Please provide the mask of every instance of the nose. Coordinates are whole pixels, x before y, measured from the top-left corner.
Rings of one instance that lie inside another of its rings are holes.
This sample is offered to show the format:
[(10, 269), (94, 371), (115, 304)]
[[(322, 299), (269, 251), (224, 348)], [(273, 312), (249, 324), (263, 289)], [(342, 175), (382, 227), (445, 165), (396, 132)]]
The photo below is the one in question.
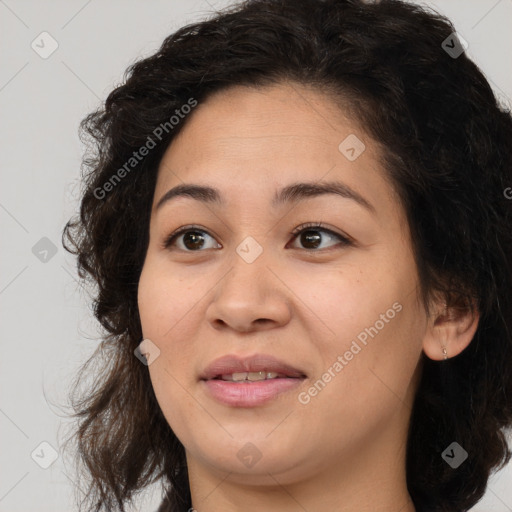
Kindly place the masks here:
[(244, 333), (281, 327), (290, 321), (291, 315), (291, 304), (289, 288), (285, 285), (279, 271), (279, 265), (271, 262), (265, 251), (250, 264), (236, 253), (232, 259), (231, 269), (226, 273), (215, 288), (214, 296), (206, 311), (207, 321), (216, 329), (233, 330)]

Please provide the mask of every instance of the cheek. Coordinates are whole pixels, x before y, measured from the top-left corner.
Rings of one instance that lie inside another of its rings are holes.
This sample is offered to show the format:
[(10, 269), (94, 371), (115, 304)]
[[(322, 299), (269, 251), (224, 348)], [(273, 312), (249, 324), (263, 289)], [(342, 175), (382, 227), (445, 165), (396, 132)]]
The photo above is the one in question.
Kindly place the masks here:
[(141, 274), (138, 289), (138, 305), (144, 337), (160, 341), (173, 337), (187, 325), (187, 318), (194, 313), (194, 307), (198, 305), (204, 293), (204, 281), (201, 275), (191, 276), (190, 268), (186, 279), (163, 262), (159, 262), (158, 259), (150, 256), (146, 261)]
[[(351, 339), (356, 336), (367, 327), (371, 326), (402, 296), (398, 285), (389, 278), (389, 274), (376, 273), (359, 265), (345, 265), (342, 269), (332, 268), (322, 272), (298, 272), (294, 275), (290, 274), (286, 276), (295, 296), (300, 300), (296, 300), (297, 308), (310, 318), (308, 324), (310, 329), (315, 325), (318, 330), (318, 341), (323, 341), (337, 351), (348, 349)], [(390, 314), (394, 313), (393, 309)]]
[(410, 266), (410, 279), (406, 277), (407, 266), (402, 266), (403, 272), (398, 277), (395, 265), (373, 267), (354, 266), (334, 271), (328, 276), (296, 280), (293, 290), (308, 307), (302, 310), (313, 320), (310, 324), (310, 331), (314, 323), (318, 332), (312, 339), (321, 356), (323, 373), (314, 376), (327, 384), (324, 389), (321, 381), (317, 387), (323, 396), (317, 403), (335, 403), (343, 396), (343, 400), (347, 405), (351, 403), (350, 397), (356, 398), (353, 413), (364, 412), (367, 408), (361, 406), (360, 399), (367, 400), (379, 409), (381, 401), (407, 389), (420, 355), (424, 320), (416, 295), (414, 267)]
[(200, 278), (185, 281), (160, 263), (157, 258), (148, 255), (140, 277), (138, 289), (138, 304), (143, 336), (159, 346), (160, 354), (148, 368), (154, 392), (160, 407), (168, 423), (176, 433), (186, 430), (183, 424), (183, 416), (193, 412), (193, 405), (186, 391), (190, 386), (192, 377), (191, 366), (184, 363), (192, 361), (194, 350), (193, 336), (191, 332), (184, 332), (194, 311), (193, 307), (201, 296), (196, 287), (200, 285)]
[[(347, 436), (358, 437), (357, 433), (377, 431), (395, 415), (409, 410), (414, 396), (413, 379), (421, 350), (419, 321), (412, 305), (405, 301), (380, 301), (374, 300), (367, 310), (363, 307), (351, 317), (342, 310), (333, 324), (336, 335), (323, 339), (322, 356), (323, 363), (321, 371), (311, 379), (310, 385), (300, 397), (304, 415), (322, 419), (315, 425), (318, 435), (332, 436), (333, 442), (342, 441)], [(346, 432), (325, 433), (323, 424), (333, 425), (342, 423)], [(387, 321), (381, 320), (380, 313)], [(379, 315), (373, 314), (374, 309)]]
[(201, 276), (185, 279), (170, 270), (168, 264), (159, 263), (157, 258), (150, 256), (146, 261), (141, 274), (138, 291), (138, 301), (143, 337), (152, 341), (160, 351), (158, 358), (148, 368), (157, 400), (171, 428), (178, 428), (181, 421), (180, 416), (191, 407), (190, 398), (186, 391), (194, 385), (195, 372), (193, 364), (200, 350), (197, 332), (199, 304), (205, 288), (201, 284)]

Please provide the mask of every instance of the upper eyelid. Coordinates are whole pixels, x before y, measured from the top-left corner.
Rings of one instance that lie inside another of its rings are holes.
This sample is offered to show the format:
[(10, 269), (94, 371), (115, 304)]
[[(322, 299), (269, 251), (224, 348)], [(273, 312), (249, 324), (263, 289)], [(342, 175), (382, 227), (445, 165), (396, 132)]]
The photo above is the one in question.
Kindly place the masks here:
[(198, 225), (186, 225), (180, 228), (179, 228), (172, 233), (165, 237), (164, 244), (166, 245), (170, 240), (174, 239), (179, 236), (182, 235), (188, 231), (198, 231), (202, 233), (206, 233), (209, 236), (213, 238), (217, 238), (217, 235), (210, 233), (210, 231)]
[(295, 236), (308, 229), (320, 231), (325, 231), (336, 236), (350, 240), (350, 237), (341, 233), (338, 233), (332, 229), (329, 228), (322, 223), (307, 222), (298, 226), (293, 230), (291, 234)]

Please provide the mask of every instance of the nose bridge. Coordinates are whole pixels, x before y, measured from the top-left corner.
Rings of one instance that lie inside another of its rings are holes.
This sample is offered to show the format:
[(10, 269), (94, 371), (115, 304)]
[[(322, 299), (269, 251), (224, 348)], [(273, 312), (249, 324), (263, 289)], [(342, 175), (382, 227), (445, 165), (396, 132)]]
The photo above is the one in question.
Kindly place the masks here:
[(272, 262), (272, 250), (266, 248), (252, 236), (246, 236), (234, 249), (234, 253), (229, 261), (230, 269), (219, 283), (207, 313), (208, 320), (216, 324), (226, 324), (237, 330), (246, 331), (262, 325), (262, 319), (265, 325), (273, 325), (285, 323), (290, 316), (289, 302), (284, 288), (270, 270), (274, 266)]
[(234, 253), (230, 260), (231, 266), (231, 270), (226, 277), (225, 285), (231, 289), (230, 293), (240, 294), (241, 297), (245, 297), (253, 303), (263, 299), (263, 296), (268, 295), (265, 290), (273, 285), (269, 282), (269, 271), (267, 267), (272, 265), (271, 258), (271, 250), (263, 245), (263, 236), (257, 237), (261, 240), (261, 244), (254, 236), (247, 235), (234, 249)]

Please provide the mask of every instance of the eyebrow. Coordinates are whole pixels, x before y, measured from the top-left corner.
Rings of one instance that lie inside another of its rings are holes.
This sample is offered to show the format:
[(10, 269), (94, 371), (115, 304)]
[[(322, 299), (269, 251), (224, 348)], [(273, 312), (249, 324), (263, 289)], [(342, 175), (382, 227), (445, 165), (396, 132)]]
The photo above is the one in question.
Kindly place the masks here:
[[(285, 203), (294, 203), (308, 198), (321, 196), (328, 194), (334, 194), (353, 200), (374, 214), (376, 213), (375, 209), (371, 203), (347, 185), (336, 181), (318, 183), (312, 182), (300, 182), (291, 184), (277, 191), (272, 199), (271, 206), (275, 208)], [(189, 197), (202, 202), (216, 204), (220, 206), (225, 204), (221, 194), (219, 190), (213, 187), (196, 184), (182, 184), (168, 190), (160, 199), (157, 204), (155, 210), (159, 209), (166, 203), (177, 197)]]

